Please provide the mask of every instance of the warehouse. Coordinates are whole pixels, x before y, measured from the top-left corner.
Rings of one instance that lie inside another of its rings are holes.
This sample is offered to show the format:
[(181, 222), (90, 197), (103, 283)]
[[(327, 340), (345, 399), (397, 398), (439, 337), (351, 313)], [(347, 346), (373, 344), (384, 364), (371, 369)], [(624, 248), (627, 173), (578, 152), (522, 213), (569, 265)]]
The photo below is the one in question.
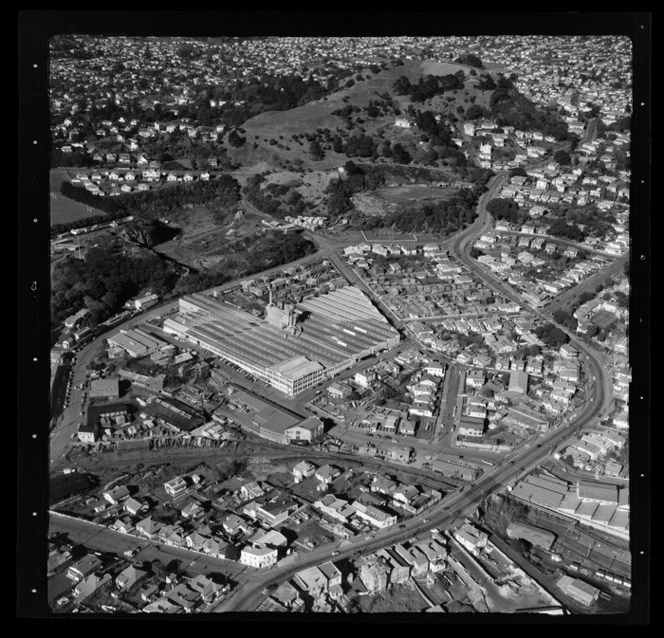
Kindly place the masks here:
[(598, 599), (600, 593), (599, 589), (579, 579), (576, 579), (566, 575), (562, 575), (556, 583), (556, 587), (569, 597), (583, 605), (589, 607)]
[(199, 427), (205, 423), (205, 418), (193, 410), (187, 405), (179, 400), (166, 397), (154, 397), (144, 409), (144, 412), (150, 416), (158, 418), (181, 431), (189, 432)]
[(292, 308), (277, 308), (271, 304), (267, 308), (266, 319), (261, 319), (230, 304), (210, 296), (197, 293), (180, 298), (178, 314), (164, 321), (164, 330), (188, 340), (256, 376), (289, 396), (294, 396), (316, 385), (349, 367), (362, 357), (398, 345), (400, 335), (373, 306), (368, 298), (356, 288), (349, 286), (305, 301)]
[(546, 530), (526, 524), (511, 522), (506, 529), (507, 536), (510, 538), (524, 539), (532, 544), (545, 550), (550, 550), (556, 538), (556, 535)]
[(110, 346), (124, 350), (132, 357), (142, 357), (154, 353), (161, 347), (165, 345), (165, 342), (136, 328), (129, 330), (122, 330), (118, 333), (107, 340)]

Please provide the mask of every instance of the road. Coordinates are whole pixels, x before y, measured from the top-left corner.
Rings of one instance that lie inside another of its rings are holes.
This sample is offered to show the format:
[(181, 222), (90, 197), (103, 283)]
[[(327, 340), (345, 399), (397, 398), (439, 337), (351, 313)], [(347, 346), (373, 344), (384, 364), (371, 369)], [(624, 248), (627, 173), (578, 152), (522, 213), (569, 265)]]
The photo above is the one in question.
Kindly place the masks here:
[(593, 292), (597, 286), (604, 283), (607, 279), (616, 277), (620, 274), (625, 265), (629, 263), (629, 251), (626, 255), (616, 258), (606, 266), (578, 284), (557, 296), (544, 306), (543, 311), (548, 314), (552, 314), (557, 310), (564, 310), (569, 311), (576, 305), (578, 297), (585, 292)]
[(119, 554), (127, 550), (139, 549), (138, 553), (134, 556), (134, 560), (143, 561), (159, 560), (166, 565), (174, 559), (180, 560), (183, 570), (191, 574), (202, 574), (221, 573), (233, 581), (251, 579), (254, 570), (235, 561), (217, 558), (186, 549), (171, 546), (139, 537), (119, 532), (85, 520), (70, 517), (54, 512), (49, 512), (49, 532), (65, 532), (70, 540), (83, 545), (91, 550)]

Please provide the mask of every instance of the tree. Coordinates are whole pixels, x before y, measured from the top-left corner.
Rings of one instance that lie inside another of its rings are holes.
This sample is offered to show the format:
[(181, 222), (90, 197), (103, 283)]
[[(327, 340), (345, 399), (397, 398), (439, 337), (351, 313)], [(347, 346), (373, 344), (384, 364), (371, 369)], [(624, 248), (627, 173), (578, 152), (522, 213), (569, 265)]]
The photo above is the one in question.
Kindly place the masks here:
[(553, 156), (553, 160), (560, 165), (569, 165), (571, 162), (571, 157), (569, 153), (562, 149), (556, 151)]
[(392, 147), (392, 156), (395, 161), (399, 164), (409, 164), (412, 158), (406, 149), (399, 143), (395, 143)]
[(549, 347), (558, 348), (568, 342), (569, 338), (565, 332), (553, 324), (549, 323), (539, 327), (535, 330), (535, 335)]
[(522, 176), (527, 178), (529, 176), (528, 175), (524, 168), (523, 168), (519, 166), (512, 169), (511, 170), (509, 174), (509, 177)]
[(505, 219), (511, 222), (516, 222), (518, 218), (519, 206), (515, 201), (505, 198), (494, 198), (488, 202), (486, 207), (488, 212), (497, 219)]
[(325, 154), (317, 139), (311, 141), (309, 148), (309, 151), (313, 160), (319, 161), (323, 159)]
[(245, 138), (241, 137), (235, 130), (232, 130), (229, 135), (228, 140), (232, 147), (238, 148), (242, 146), (245, 142)]
[(552, 316), (555, 321), (560, 324), (572, 330), (576, 330), (577, 325), (578, 323), (575, 317), (574, 317), (564, 310), (561, 309), (554, 312)]
[(459, 64), (465, 64), (477, 68), (483, 68), (482, 61), (476, 54), (467, 53), (460, 56), (453, 61)]
[(479, 105), (475, 104), (471, 104), (466, 111), (466, 118), (469, 120), (475, 120), (480, 118), (484, 116), (485, 110)]

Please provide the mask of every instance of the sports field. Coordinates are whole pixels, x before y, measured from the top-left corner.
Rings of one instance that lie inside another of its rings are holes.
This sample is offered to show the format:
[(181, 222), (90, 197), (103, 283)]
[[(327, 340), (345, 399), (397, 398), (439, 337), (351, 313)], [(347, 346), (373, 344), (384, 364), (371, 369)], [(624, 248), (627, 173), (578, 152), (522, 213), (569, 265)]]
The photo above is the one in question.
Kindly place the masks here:
[(420, 186), (399, 186), (393, 187), (382, 188), (375, 191), (375, 195), (388, 201), (401, 202), (426, 199), (449, 199), (455, 192), (455, 188), (442, 187)]

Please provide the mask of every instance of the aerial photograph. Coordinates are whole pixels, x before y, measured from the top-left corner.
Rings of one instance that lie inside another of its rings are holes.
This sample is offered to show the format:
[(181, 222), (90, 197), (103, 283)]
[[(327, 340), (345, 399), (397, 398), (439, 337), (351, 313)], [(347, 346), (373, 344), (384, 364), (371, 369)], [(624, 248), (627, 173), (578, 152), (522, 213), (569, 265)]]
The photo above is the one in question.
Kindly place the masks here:
[(48, 38), (48, 111), (49, 317), (44, 320), (50, 351), (46, 524), (45, 581), (49, 613), (55, 617), (201, 615), (348, 619), (393, 616), (445, 623), (470, 616), (584, 617), (611, 622), (632, 609), (635, 553), (630, 527), (630, 392), (634, 360), (630, 353), (632, 135), (634, 41), (621, 34), (331, 35), (225, 35), (222, 21), (211, 35), (136, 35), (66, 32)]

